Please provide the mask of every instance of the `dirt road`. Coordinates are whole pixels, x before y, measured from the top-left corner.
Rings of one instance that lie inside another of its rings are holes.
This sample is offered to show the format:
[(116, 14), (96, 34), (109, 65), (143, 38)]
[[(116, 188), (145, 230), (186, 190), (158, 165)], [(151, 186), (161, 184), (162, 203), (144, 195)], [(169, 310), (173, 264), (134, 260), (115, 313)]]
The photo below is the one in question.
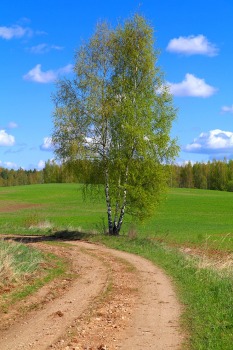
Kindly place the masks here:
[(138, 256), (83, 242), (66, 242), (70, 245), (63, 246), (32, 243), (38, 248), (43, 249), (68, 258), (72, 263), (72, 269), (77, 275), (76, 279), (59, 280), (56, 287), (54, 282), (44, 287), (33, 296), (24, 301), (28, 311), (22, 317), (22, 303), (8, 314), (3, 317), (0, 326), (0, 350), (7, 350), (49, 349), (82, 350), (113, 350), (117, 349), (128, 350), (140, 350), (144, 349), (163, 350), (171, 349), (178, 350), (182, 342), (179, 326), (180, 306), (177, 301), (170, 281), (161, 270), (148, 261)]

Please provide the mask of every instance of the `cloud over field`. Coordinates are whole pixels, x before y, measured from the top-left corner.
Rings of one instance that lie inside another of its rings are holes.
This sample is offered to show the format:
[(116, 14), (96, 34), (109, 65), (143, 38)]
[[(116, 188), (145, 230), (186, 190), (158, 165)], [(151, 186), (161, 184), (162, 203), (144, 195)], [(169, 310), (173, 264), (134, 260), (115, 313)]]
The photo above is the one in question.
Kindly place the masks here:
[(233, 113), (233, 105), (229, 106), (223, 106), (222, 105), (221, 112), (226, 113)]
[(40, 170), (42, 170), (45, 166), (45, 161), (41, 160), (40, 160), (37, 165), (37, 169)]
[(207, 38), (203, 35), (199, 35), (195, 36), (191, 35), (186, 37), (181, 36), (177, 38), (171, 39), (167, 46), (166, 50), (173, 53), (178, 53), (186, 55), (197, 55), (216, 56), (218, 52), (216, 45), (209, 42)]
[(174, 83), (168, 82), (167, 84), (170, 90), (171, 94), (182, 97), (182, 96), (197, 97), (202, 97), (204, 98), (209, 97), (215, 93), (216, 93), (217, 89), (216, 88), (212, 86), (207, 84), (204, 79), (197, 78), (197, 77), (192, 74), (188, 73), (187, 73), (183, 81), (179, 83)]
[(40, 150), (45, 151), (52, 151), (54, 150), (54, 146), (52, 142), (52, 138), (50, 137), (45, 137), (43, 140), (43, 144), (40, 145)]
[(5, 167), (3, 168), (13, 169), (15, 170), (19, 168), (17, 164), (13, 162), (7, 161), (1, 161), (0, 159), (0, 166)]
[(14, 136), (13, 136), (9, 134), (4, 130), (0, 130), (0, 146), (13, 146), (15, 144), (15, 140)]
[(26, 74), (23, 77), (24, 80), (39, 83), (52, 83), (56, 81), (60, 75), (67, 74), (72, 72), (73, 66), (72, 64), (69, 64), (63, 67), (56, 70), (52, 70), (42, 71), (41, 66), (41, 64), (38, 64), (33, 68)]
[(39, 44), (28, 49), (31, 53), (36, 54), (44, 54), (50, 52), (52, 50), (60, 51), (63, 50), (63, 47), (56, 45), (49, 45), (45, 43), (41, 43), (43, 44)]
[(219, 129), (215, 129), (205, 133), (205, 132), (201, 133), (198, 137), (193, 140), (193, 142), (187, 145), (183, 148), (183, 151), (194, 153), (205, 154), (216, 154), (233, 153), (233, 132), (227, 131), (223, 131)]
[(21, 38), (27, 36), (31, 36), (33, 32), (32, 31), (30, 28), (26, 28), (18, 25), (13, 25), (9, 27), (3, 26), (0, 27), (0, 38), (7, 40), (10, 40), (16, 38)]

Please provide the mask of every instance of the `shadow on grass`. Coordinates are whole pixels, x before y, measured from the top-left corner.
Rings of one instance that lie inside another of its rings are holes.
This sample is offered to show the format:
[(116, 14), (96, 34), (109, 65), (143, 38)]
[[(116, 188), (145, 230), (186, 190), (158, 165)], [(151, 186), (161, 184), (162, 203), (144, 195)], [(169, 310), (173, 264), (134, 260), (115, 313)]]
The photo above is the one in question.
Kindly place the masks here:
[(29, 235), (21, 235), (15, 236), (17, 235), (12, 235), (2, 236), (2, 239), (7, 241), (9, 240), (22, 243), (33, 243), (40, 242), (53, 241), (80, 240), (87, 240), (92, 236), (94, 235), (86, 233), (83, 232), (75, 231), (61, 230), (63, 231), (58, 231), (53, 234), (48, 236), (42, 235), (37, 235), (33, 236)]

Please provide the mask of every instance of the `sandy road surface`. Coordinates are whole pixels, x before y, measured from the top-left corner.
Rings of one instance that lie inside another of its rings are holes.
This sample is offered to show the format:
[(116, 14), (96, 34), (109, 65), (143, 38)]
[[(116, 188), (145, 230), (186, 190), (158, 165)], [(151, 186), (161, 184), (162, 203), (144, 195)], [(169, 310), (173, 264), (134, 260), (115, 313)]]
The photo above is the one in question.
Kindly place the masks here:
[(94, 350), (111, 350), (115, 349), (132, 350), (152, 349), (154, 350), (179, 349), (182, 342), (182, 336), (179, 329), (179, 319), (181, 308), (177, 301), (170, 281), (161, 270), (148, 261), (138, 256), (83, 242), (71, 242), (65, 246), (53, 246), (40, 243), (34, 243), (38, 248), (48, 250), (68, 258), (72, 261), (74, 271), (78, 272), (78, 277), (67, 286), (52, 300), (43, 304), (43, 300), (49, 292), (50, 285), (46, 286), (44, 293), (38, 293), (38, 301), (42, 307), (30, 311), (23, 317), (14, 317), (14, 322), (0, 331), (0, 350), (53, 349)]

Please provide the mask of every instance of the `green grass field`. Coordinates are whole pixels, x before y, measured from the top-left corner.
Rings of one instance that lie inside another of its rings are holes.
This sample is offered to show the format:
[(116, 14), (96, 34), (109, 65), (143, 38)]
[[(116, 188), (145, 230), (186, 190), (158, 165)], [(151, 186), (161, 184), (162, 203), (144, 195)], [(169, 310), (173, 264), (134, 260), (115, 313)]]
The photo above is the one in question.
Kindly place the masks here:
[[(46, 184), (28, 186), (0, 187), (0, 233), (5, 234), (32, 234), (41, 232), (48, 233), (55, 230), (65, 229), (91, 231), (102, 231), (104, 224), (106, 225), (106, 211), (103, 198), (87, 199), (83, 201), (82, 186), (74, 184)], [(132, 225), (140, 237), (152, 237), (166, 242), (182, 244), (209, 245), (216, 248), (233, 250), (233, 193), (226, 192), (185, 189), (171, 189), (166, 198), (152, 218), (142, 223), (132, 223), (131, 218), (126, 218), (122, 233), (126, 234)]]
[(168, 242), (203, 245), (204, 244), (213, 246), (222, 249), (233, 249), (233, 194), (228, 192), (213, 191), (207, 190), (181, 189), (171, 189), (166, 199), (161, 206), (158, 211), (146, 224), (140, 226), (143, 235), (155, 237), (159, 238)]
[(41, 224), (39, 228), (43, 228), (43, 223), (45, 228), (50, 224), (53, 229), (65, 229), (72, 228), (76, 229), (80, 227), (86, 230), (91, 230), (96, 229), (105, 213), (104, 205), (96, 200), (94, 202), (90, 200), (84, 201), (81, 186), (73, 184), (48, 184), (44, 185), (19, 186), (11, 187), (0, 187), (0, 229), (1, 233), (16, 233), (21, 234), (32, 233), (37, 233), (42, 230), (35, 230)]

